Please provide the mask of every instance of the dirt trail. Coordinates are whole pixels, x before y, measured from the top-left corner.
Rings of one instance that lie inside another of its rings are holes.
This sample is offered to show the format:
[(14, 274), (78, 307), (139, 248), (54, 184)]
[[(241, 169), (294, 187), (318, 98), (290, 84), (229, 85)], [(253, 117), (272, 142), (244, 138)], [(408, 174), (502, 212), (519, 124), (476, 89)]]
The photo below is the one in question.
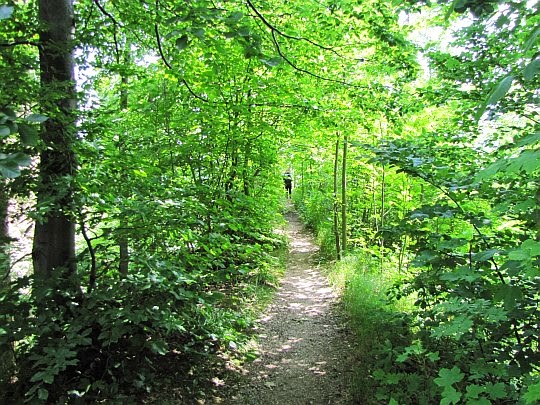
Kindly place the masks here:
[(317, 248), (309, 234), (305, 232), (296, 214), (291, 212), (287, 217), (289, 223), (287, 232), (290, 240), (290, 254), (286, 273), (272, 303), (258, 323), (259, 351), (261, 355), (257, 360), (246, 366), (248, 384), (245, 384), (233, 398), (231, 403), (236, 404), (262, 405), (269, 404), (283, 405), (322, 404), (353, 404), (349, 390), (351, 377), (352, 339), (344, 325), (343, 319), (340, 315), (335, 294), (330, 287), (326, 278), (320, 273), (315, 262)]

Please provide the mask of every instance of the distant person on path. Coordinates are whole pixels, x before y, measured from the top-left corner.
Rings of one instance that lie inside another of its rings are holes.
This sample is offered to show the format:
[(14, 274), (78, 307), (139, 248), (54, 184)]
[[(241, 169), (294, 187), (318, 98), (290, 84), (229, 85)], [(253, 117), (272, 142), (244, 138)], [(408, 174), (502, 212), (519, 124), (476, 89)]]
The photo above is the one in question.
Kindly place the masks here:
[(292, 186), (292, 179), (291, 174), (287, 172), (288, 173), (285, 173), (283, 178), (286, 192), (287, 194), (287, 198), (291, 198)]

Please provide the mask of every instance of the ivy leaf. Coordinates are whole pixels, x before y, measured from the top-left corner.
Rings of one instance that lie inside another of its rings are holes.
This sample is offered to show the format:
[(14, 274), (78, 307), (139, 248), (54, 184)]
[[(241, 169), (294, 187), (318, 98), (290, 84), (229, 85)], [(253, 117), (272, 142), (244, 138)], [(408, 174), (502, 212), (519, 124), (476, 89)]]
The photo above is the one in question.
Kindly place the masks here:
[(3, 4), (5, 5), (0, 5), (0, 20), (6, 19), (10, 18), (13, 13), (15, 7), (7, 5)]
[(33, 127), (29, 125), (22, 123), (21, 122), (18, 126), (20, 136), (21, 134), (21, 139), (24, 144), (28, 146), (33, 146), (37, 145), (38, 139), (38, 134), (37, 130)]
[(176, 42), (176, 47), (181, 51), (187, 48), (189, 40), (188, 36), (185, 33), (184, 35), (177, 39)]
[(499, 82), (498, 84), (492, 91), (487, 99), (482, 105), (477, 112), (475, 117), (477, 121), (479, 120), (487, 108), (487, 107), (496, 103), (506, 95), (510, 88), (514, 79), (513, 75), (509, 75)]

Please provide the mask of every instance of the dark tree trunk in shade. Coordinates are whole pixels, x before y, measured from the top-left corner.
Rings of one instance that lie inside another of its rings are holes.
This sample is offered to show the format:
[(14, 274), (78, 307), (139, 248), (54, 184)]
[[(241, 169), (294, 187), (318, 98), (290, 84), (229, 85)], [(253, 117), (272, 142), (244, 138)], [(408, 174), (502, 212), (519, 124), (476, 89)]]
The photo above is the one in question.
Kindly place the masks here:
[(42, 106), (43, 112), (50, 118), (44, 123), (42, 132), (43, 150), (40, 155), (40, 175), (37, 198), (39, 207), (44, 209), (44, 216), (37, 221), (35, 229), (33, 252), (34, 270), (37, 275), (47, 277), (54, 268), (64, 267), (74, 272), (75, 266), (75, 222), (71, 215), (72, 203), (72, 179), (75, 173), (76, 164), (73, 149), (75, 138), (74, 113), (76, 107), (72, 37), (73, 25), (73, 9), (72, 2), (68, 0), (39, 0), (39, 16), (42, 28), (40, 35), (40, 60), (41, 82), (43, 93)]

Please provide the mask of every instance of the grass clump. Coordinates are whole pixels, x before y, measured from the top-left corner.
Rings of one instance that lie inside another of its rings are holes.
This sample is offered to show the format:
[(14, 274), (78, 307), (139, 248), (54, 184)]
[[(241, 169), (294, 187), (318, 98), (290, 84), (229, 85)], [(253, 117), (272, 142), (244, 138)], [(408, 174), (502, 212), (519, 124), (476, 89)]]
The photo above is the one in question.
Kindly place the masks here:
[(387, 292), (401, 276), (390, 264), (381, 270), (379, 259), (362, 252), (355, 252), (332, 266), (328, 275), (332, 284), (341, 291), (343, 306), (349, 321), (350, 328), (356, 335), (355, 355), (358, 366), (354, 372), (354, 393), (356, 402), (365, 404), (378, 403), (374, 397), (378, 383), (372, 376), (384, 360), (384, 353), (388, 353), (388, 348), (403, 346), (410, 338), (409, 330), (404, 313), (412, 307), (412, 302), (403, 300), (390, 302), (387, 298)]

